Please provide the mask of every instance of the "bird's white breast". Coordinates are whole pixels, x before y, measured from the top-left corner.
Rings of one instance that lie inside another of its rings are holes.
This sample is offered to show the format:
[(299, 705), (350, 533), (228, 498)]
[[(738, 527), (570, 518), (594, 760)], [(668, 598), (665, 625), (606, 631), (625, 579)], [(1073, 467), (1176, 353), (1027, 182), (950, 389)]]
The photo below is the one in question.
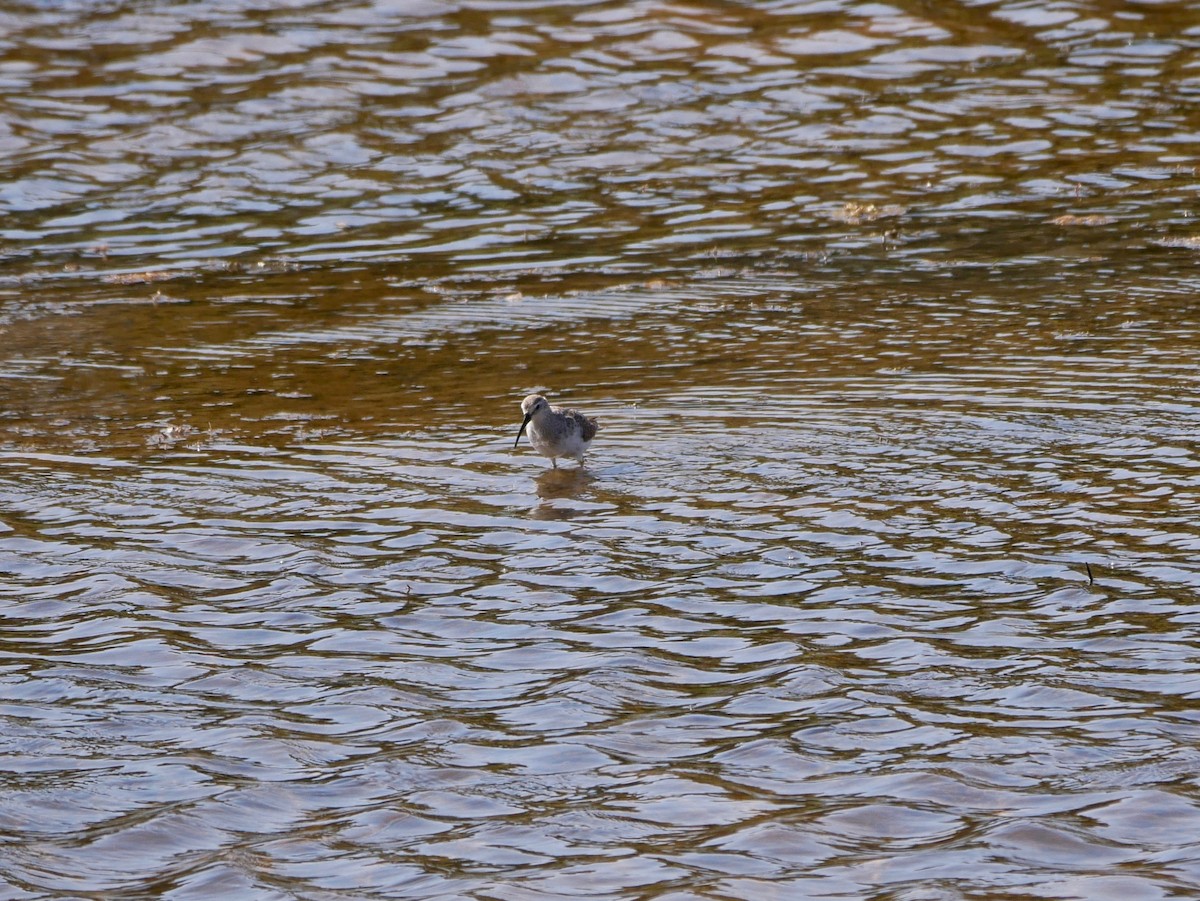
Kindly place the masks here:
[(528, 433), (531, 445), (543, 456), (579, 458), (585, 453), (590, 443), (584, 441), (578, 424), (568, 419), (552, 419), (546, 428), (535, 419), (530, 422)]

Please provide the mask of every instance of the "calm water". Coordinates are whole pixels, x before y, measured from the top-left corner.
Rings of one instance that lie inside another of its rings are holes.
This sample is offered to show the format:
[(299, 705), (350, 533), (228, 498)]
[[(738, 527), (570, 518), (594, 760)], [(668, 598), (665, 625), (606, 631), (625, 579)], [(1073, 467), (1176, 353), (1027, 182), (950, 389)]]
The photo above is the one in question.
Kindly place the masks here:
[[(1182, 4), (1020, 3), (295, 2), (8, 3), (0, 13), (0, 897), (16, 899), (764, 899), (1168, 898), (1200, 895), (1200, 371), (1200, 232), (1195, 224), (1199, 14)], [(553, 470), (516, 437), (520, 397), (537, 388), (602, 420), (587, 468)]]

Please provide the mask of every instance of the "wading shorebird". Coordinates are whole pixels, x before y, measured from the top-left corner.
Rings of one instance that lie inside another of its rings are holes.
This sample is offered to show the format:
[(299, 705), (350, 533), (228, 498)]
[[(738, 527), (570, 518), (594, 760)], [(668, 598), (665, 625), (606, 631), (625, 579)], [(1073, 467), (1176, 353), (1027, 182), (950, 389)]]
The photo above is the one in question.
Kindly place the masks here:
[(531, 394), (523, 399), (521, 407), (525, 417), (514, 443), (515, 449), (527, 427), (530, 443), (539, 454), (549, 458), (556, 470), (558, 457), (575, 458), (582, 467), (584, 457), (598, 428), (597, 421), (575, 410), (550, 405), (543, 395)]

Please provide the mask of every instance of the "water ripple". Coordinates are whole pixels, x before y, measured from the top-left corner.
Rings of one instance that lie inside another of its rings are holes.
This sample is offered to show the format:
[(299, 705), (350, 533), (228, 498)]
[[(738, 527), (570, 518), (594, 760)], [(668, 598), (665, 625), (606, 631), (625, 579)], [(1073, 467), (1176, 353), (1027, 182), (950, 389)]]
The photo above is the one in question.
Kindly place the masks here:
[[(1197, 891), (1196, 690), (1197, 487), (1192, 189), (1193, 85), (1182, 78), (1194, 24), (1173, 4), (1122, 9), (1005, 3), (985, 9), (773, 2), (750, 5), (351, 3), (30, 7), (0, 11), (0, 211), (0, 719), (0, 895), (15, 896), (546, 898), (1188, 896)], [(551, 469), (516, 437), (518, 397), (539, 389), (599, 416), (602, 428), (585, 471)]]

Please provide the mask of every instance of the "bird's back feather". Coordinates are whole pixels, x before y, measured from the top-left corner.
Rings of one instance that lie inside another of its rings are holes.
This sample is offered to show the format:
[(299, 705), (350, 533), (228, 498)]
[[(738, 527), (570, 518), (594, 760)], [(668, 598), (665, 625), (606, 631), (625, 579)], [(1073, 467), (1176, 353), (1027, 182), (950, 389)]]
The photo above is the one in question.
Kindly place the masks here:
[(579, 427), (582, 440), (587, 443), (592, 441), (598, 429), (598, 423), (596, 419), (585, 415), (579, 411), (567, 408), (555, 408), (555, 412), (557, 412), (572, 419)]

